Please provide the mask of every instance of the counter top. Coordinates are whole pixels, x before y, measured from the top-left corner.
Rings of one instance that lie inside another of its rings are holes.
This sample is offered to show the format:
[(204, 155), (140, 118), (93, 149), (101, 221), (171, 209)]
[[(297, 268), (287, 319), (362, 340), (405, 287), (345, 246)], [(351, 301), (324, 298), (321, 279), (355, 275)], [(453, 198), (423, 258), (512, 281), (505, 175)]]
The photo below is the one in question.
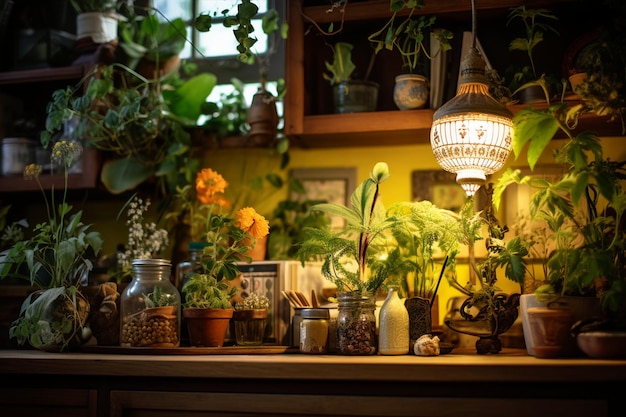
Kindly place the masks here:
[(381, 356), (306, 355), (297, 353), (232, 355), (167, 355), (76, 353), (71, 352), (51, 353), (34, 350), (0, 350), (0, 375), (14, 374), (105, 376), (188, 378), (289, 379), (326, 380), (362, 380), (424, 382), (466, 381), (503, 382), (530, 382), (534, 381), (551, 382), (622, 382), (626, 381), (626, 360), (600, 360), (583, 358), (561, 359), (540, 359), (527, 355), (526, 350), (504, 349), (500, 353), (492, 355), (479, 355), (474, 352), (459, 350), (446, 355), (431, 357), (418, 357), (413, 355)]

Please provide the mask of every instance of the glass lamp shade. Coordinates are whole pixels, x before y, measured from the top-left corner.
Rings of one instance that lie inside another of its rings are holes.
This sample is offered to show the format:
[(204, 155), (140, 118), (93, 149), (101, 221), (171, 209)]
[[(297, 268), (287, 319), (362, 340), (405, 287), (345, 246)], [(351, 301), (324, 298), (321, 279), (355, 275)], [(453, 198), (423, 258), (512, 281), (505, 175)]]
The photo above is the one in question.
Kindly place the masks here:
[(478, 51), (472, 48), (462, 64), (461, 73), (461, 81), (456, 96), (437, 110), (434, 114), (430, 136), (433, 153), (437, 161), (444, 170), (457, 174), (456, 180), (465, 189), (467, 196), (472, 196), (486, 180), (486, 175), (490, 175), (502, 168), (509, 156), (512, 146), (512, 113), (489, 95), (488, 88), (484, 74), (485, 63)]

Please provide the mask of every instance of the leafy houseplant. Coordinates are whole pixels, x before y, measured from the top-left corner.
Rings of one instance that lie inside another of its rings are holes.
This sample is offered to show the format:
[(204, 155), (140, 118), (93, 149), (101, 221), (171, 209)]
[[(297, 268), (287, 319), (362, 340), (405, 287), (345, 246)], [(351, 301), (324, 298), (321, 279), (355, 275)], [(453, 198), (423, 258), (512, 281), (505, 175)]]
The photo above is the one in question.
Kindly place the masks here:
[(555, 20), (559, 19), (546, 9), (527, 9), (525, 5), (521, 5), (510, 10), (507, 20), (507, 26), (513, 22), (518, 21), (523, 22), (525, 37), (514, 38), (509, 45), (510, 52), (516, 50), (526, 52), (530, 65), (522, 67), (521, 69), (514, 73), (509, 86), (510, 90), (515, 94), (524, 89), (535, 86), (539, 86), (543, 88), (546, 98), (549, 98), (548, 83), (545, 74), (540, 76), (537, 71), (534, 59), (534, 52), (536, 47), (543, 42), (545, 33), (550, 32), (558, 35), (558, 31), (548, 23), (540, 21), (544, 19)]
[(588, 110), (584, 103), (571, 107), (564, 103), (559, 103), (542, 110), (530, 108), (524, 109), (514, 116), (515, 133), (513, 140), (515, 156), (519, 155), (523, 147), (528, 143), (527, 160), (532, 170), (548, 144), (559, 130), (567, 136), (565, 144), (554, 151), (554, 161), (564, 166), (563, 175), (552, 182), (527, 176), (522, 177), (518, 170), (508, 169), (499, 180), (496, 189), (496, 204), (507, 185), (514, 183), (527, 185), (536, 190), (531, 199), (530, 212), (531, 218), (544, 221), (551, 234), (549, 238), (555, 243), (555, 249), (546, 263), (548, 284), (537, 289), (538, 298), (542, 293), (545, 300), (563, 295), (586, 295), (599, 297), (605, 318), (612, 327), (626, 328), (626, 259), (624, 255), (625, 240), (623, 218), (626, 207), (626, 197), (622, 192), (623, 182), (626, 178), (626, 162), (605, 159), (599, 139), (594, 133), (585, 131), (575, 135), (573, 131), (581, 114)]
[(350, 207), (335, 203), (323, 203), (313, 206), (311, 210), (317, 210), (346, 219), (346, 225), (343, 230), (335, 231), (328, 229), (306, 228), (307, 238), (303, 241), (297, 254), (302, 263), (320, 258), (323, 260), (322, 269), (323, 276), (336, 285), (340, 292), (356, 292), (366, 295), (375, 295), (390, 273), (389, 265), (399, 257), (390, 255), (385, 261), (380, 261), (380, 255), (386, 252), (386, 235), (396, 219), (387, 217), (379, 197), (379, 186), (390, 176), (387, 163), (379, 162), (374, 167), (369, 178), (362, 182), (352, 193)]
[(331, 73), (323, 73), (324, 79), (328, 80), (333, 89), (334, 107), (335, 113), (374, 111), (377, 103), (379, 84), (367, 80), (369, 73), (369, 69), (363, 80), (355, 80), (351, 77), (356, 68), (352, 60), (352, 51), (354, 47), (352, 44), (345, 42), (337, 42), (333, 48), (333, 62), (325, 62), (326, 69)]
[(27, 297), (21, 308), (20, 315), (12, 324), (9, 334), (11, 338), (16, 338), (20, 345), (27, 343), (38, 349), (60, 351), (86, 342), (92, 335), (86, 324), (89, 308), (89, 304), (78, 288), (93, 266), (91, 259), (97, 256), (102, 246), (102, 239), (99, 232), (89, 230), (90, 226), (82, 223), (82, 211), (72, 212), (72, 206), (66, 203), (67, 192), (68, 170), (76, 157), (80, 155), (80, 150), (71, 142), (60, 141), (56, 143), (52, 151), (52, 159), (64, 167), (65, 188), (61, 202), (57, 205), (53, 193), (50, 202), (39, 181), (41, 167), (33, 164), (26, 166), (24, 177), (37, 180), (41, 188), (48, 216), (48, 220), (35, 226), (32, 237), (14, 244), (2, 254), (0, 265), (0, 278), (15, 277), (28, 281), (39, 289)]
[[(133, 189), (153, 177), (161, 180), (164, 191), (173, 191), (181, 173), (189, 163), (190, 136), (186, 128), (194, 125), (200, 114), (200, 107), (215, 84), (217, 79), (212, 74), (204, 73), (183, 81), (173, 75), (166, 79), (147, 79), (121, 63), (103, 67), (94, 67), (77, 86), (55, 91), (49, 104), (45, 130), (41, 136), (42, 145), (48, 146), (54, 135), (62, 126), (64, 121), (77, 116), (80, 120), (76, 130), (77, 136), (85, 139), (87, 146), (92, 146), (108, 153), (109, 157), (104, 162), (101, 174), (102, 182), (110, 192), (116, 194)], [(84, 84), (88, 83), (82, 94)]]

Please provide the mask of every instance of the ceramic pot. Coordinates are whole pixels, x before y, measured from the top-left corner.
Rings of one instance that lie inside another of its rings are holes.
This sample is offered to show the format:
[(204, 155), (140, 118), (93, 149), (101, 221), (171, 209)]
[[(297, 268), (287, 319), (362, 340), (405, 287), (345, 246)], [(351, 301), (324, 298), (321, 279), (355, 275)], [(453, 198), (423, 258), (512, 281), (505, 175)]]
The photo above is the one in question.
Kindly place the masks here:
[(576, 340), (578, 348), (589, 357), (601, 359), (620, 358), (626, 357), (626, 332), (622, 331), (590, 331), (580, 333), (576, 336)]
[(574, 323), (573, 313), (569, 309), (565, 308), (532, 307), (528, 309), (528, 318), (532, 335), (534, 342), (534, 352), (536, 357), (541, 358), (550, 358), (570, 356), (574, 353), (573, 346), (573, 339), (570, 333), (570, 329)]
[(569, 80), (571, 88), (574, 93), (577, 93), (577, 89), (580, 85), (586, 78), (587, 77), (587, 73), (583, 72), (581, 73), (575, 73), (570, 76), (569, 75)]
[[(563, 296), (559, 299), (573, 313), (573, 318), (574, 322), (596, 316), (598, 316), (601, 312), (600, 304), (598, 299), (594, 297)], [(520, 317), (521, 315), (525, 345), (529, 355), (536, 356), (535, 347), (537, 342), (535, 340), (532, 332), (528, 315), (529, 308), (546, 307), (548, 303), (538, 301), (534, 294), (523, 294), (520, 298)], [(572, 345), (575, 343), (572, 340)]]
[(344, 81), (333, 86), (334, 113), (341, 113), (371, 112), (376, 111), (378, 96), (379, 84), (367, 81)]
[(427, 78), (421, 75), (415, 74), (402, 74), (395, 77), (395, 83), (393, 97), (395, 103), (400, 110), (408, 110), (424, 108), (429, 99), (429, 86)]
[(233, 316), (234, 309), (216, 309), (194, 308), (183, 308), (183, 316), (188, 328), (190, 346), (205, 347), (219, 347), (223, 346), (230, 320)]
[(276, 138), (278, 131), (278, 124), (279, 120), (276, 107), (276, 98), (268, 92), (262, 89), (260, 89), (253, 97), (252, 102), (248, 111), (247, 121), (250, 126), (250, 130), (247, 136), (250, 145), (264, 145), (269, 143)]

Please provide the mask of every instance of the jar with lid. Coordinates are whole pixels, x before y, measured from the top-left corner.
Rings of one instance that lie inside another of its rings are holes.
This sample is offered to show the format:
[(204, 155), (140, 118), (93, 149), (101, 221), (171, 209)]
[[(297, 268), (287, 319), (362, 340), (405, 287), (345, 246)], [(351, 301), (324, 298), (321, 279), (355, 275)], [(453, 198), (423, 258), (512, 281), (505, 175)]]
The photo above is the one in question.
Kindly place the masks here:
[(377, 351), (376, 319), (374, 313), (376, 305), (374, 296), (363, 295), (357, 291), (352, 292), (337, 293), (338, 306), (337, 325), (337, 354), (348, 355), (374, 355)]
[(122, 347), (178, 347), (180, 343), (181, 305), (180, 293), (170, 281), (171, 265), (170, 260), (160, 259), (135, 259), (132, 263), (132, 281), (121, 294), (120, 305), (120, 343)]
[(330, 315), (328, 309), (324, 308), (303, 308), (301, 312), (299, 348), (300, 353), (319, 354), (327, 353), (328, 335), (329, 326), (328, 321)]
[(188, 247), (189, 257), (176, 265), (175, 275), (175, 279), (174, 283), (177, 289), (180, 291), (186, 280), (186, 275), (192, 272), (200, 272), (202, 267), (201, 261), (204, 248), (208, 246), (208, 242), (189, 242)]

